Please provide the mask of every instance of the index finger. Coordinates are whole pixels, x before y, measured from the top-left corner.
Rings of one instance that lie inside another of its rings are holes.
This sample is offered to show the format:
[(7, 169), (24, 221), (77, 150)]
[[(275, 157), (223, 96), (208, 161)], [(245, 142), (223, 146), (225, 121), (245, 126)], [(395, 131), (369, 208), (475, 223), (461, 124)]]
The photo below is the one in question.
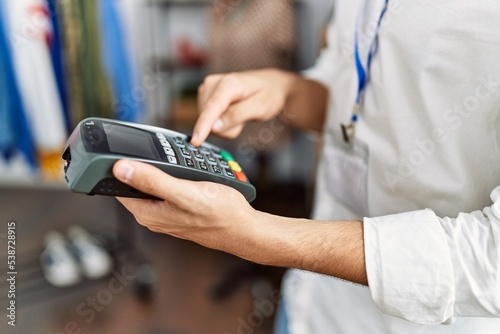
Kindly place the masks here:
[(220, 80), (217, 86), (201, 108), (202, 109), (199, 117), (194, 127), (191, 143), (195, 146), (201, 145), (209, 135), (215, 123), (228, 108), (233, 103), (240, 100), (245, 97), (245, 91), (243, 86), (239, 80), (235, 75), (227, 75)]

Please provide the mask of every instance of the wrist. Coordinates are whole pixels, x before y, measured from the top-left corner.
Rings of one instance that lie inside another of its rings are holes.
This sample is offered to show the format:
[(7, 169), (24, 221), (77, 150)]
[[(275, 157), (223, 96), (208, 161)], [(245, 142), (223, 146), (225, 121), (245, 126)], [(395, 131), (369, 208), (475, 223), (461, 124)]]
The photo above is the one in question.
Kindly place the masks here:
[(294, 107), (294, 103), (296, 102), (296, 97), (302, 94), (301, 90), (303, 86), (303, 78), (295, 73), (283, 70), (277, 69), (275, 74), (277, 78), (276, 83), (277, 86), (281, 87), (282, 91), (282, 104), (281, 112), (277, 115), (287, 124), (294, 124), (293, 120), (297, 117), (297, 111)]
[(295, 73), (289, 71), (278, 69), (270, 69), (273, 75), (276, 79), (276, 86), (282, 87), (283, 91), (282, 91), (285, 101), (289, 99), (295, 94), (297, 93), (297, 88), (299, 83), (302, 78)]
[(264, 265), (293, 267), (297, 267), (299, 258), (292, 254), (298, 249), (296, 230), (302, 228), (303, 224), (302, 220), (298, 219), (282, 217), (254, 210), (248, 218), (246, 226), (241, 228), (235, 233), (239, 233), (238, 242), (235, 246), (238, 247), (238, 252), (234, 254), (250, 261)]
[(239, 210), (237, 214), (230, 217), (224, 222), (223, 230), (217, 231), (217, 239), (215, 245), (207, 245), (208, 247), (217, 249), (221, 251), (229, 253), (250, 261), (256, 261), (254, 254), (256, 242), (258, 237), (256, 236), (259, 226), (260, 212), (249, 206), (249, 208), (244, 210)]

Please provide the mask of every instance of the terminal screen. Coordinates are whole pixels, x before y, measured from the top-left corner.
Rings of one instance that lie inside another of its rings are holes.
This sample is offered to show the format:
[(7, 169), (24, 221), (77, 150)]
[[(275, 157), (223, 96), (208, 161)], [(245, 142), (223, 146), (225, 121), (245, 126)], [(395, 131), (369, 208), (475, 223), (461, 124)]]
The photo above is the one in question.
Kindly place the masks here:
[(110, 153), (113, 153), (128, 156), (134, 156), (148, 159), (159, 160), (161, 159), (154, 144), (152, 136), (148, 132), (130, 127), (112, 124), (104, 122), (103, 127), (107, 137)]

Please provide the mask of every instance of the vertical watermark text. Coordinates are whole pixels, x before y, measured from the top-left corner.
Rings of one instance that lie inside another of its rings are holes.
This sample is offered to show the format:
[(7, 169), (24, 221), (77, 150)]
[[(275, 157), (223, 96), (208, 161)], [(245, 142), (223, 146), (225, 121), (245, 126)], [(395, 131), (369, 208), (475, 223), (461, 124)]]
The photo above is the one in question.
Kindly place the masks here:
[(16, 221), (12, 221), (7, 223), (7, 243), (6, 247), (7, 255), (7, 263), (6, 280), (8, 284), (7, 295), (7, 319), (8, 325), (15, 327), (16, 325), (16, 282), (17, 278), (16, 259)]

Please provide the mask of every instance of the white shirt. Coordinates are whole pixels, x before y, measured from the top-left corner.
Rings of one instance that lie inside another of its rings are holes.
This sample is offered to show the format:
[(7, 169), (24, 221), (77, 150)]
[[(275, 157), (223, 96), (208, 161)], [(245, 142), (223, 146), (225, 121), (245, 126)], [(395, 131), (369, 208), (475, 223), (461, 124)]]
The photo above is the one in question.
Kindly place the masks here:
[[(308, 272), (291, 270), (283, 283), (290, 334), (381, 333), (462, 333), (499, 334), (500, 318), (500, 187), (500, 180), (500, 3), (487, 0), (420, 1), (392, 0), (378, 35), (378, 49), (373, 59), (365, 99), (356, 130), (356, 140), (366, 146), (366, 202), (347, 203), (331, 192), (342, 184), (332, 184), (336, 160), (327, 159), (334, 146), (332, 138), (339, 135), (340, 124), (349, 122), (357, 90), (357, 78), (352, 51), (356, 18), (361, 0), (337, 0), (335, 6), (335, 15), (329, 30), (329, 48), (324, 50), (316, 66), (306, 75), (321, 82), (330, 89), (329, 111), (324, 131), (324, 148), (318, 170), (313, 218), (321, 220), (354, 220), (364, 219), (365, 254), (370, 289)], [(368, 12), (377, 18), (385, 0), (372, 0)], [(373, 31), (369, 24), (361, 32), (370, 35)]]

